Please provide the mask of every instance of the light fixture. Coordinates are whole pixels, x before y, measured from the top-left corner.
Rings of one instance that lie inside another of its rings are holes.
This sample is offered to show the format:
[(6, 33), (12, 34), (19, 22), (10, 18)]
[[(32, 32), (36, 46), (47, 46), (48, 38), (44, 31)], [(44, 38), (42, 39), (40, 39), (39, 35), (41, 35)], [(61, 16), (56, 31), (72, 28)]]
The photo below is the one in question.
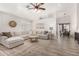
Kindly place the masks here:
[(39, 11), (37, 10), (47, 10), (41, 6), (45, 4), (43, 3), (30, 3), (30, 5), (27, 5), (26, 8), (35, 10)]

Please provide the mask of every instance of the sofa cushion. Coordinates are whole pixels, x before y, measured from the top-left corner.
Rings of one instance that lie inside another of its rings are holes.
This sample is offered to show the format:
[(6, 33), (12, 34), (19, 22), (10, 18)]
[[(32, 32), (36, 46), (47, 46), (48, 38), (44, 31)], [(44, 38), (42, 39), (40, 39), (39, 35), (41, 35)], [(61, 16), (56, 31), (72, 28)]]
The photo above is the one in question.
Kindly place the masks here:
[(0, 42), (1, 42), (5, 40), (9, 38), (5, 36), (4, 36), (0, 36)]
[(10, 32), (2, 32), (2, 36), (7, 36), (8, 38), (13, 36), (11, 34)]
[(4, 41), (8, 44), (15, 43), (16, 42), (23, 41), (25, 40), (21, 37), (13, 37), (9, 38), (6, 40)]

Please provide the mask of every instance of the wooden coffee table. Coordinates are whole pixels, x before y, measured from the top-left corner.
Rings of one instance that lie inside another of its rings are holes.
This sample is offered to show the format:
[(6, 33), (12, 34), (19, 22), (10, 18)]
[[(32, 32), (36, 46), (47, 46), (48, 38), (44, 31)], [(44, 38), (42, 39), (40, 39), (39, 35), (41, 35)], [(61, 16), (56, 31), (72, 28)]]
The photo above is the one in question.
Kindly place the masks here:
[(37, 42), (38, 40), (38, 36), (32, 35), (33, 36), (29, 36), (30, 41), (33, 42)]

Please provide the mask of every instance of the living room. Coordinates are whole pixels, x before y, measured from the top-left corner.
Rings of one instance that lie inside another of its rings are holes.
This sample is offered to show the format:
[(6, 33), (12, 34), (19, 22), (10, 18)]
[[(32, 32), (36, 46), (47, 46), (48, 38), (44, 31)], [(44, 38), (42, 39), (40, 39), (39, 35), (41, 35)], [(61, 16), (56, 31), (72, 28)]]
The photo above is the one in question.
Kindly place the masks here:
[[(0, 55), (3, 56), (60, 56), (64, 55), (68, 56), (73, 55), (79, 55), (78, 53), (75, 53), (79, 51), (79, 46), (78, 41), (79, 43), (78, 36), (79, 26), (78, 21), (79, 23), (78, 19), (79, 13), (78, 9), (79, 5), (78, 3), (0, 3)], [(75, 41), (75, 34), (77, 38)]]

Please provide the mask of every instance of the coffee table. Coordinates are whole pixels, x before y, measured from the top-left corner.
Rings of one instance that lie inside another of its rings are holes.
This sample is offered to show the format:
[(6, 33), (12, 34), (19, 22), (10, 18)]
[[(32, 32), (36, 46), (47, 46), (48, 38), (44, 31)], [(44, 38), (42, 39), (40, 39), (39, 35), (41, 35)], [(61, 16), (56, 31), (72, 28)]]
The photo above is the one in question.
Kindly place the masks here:
[(29, 36), (30, 41), (33, 42), (37, 42), (38, 40), (38, 36), (34, 35), (30, 35), (32, 36)]

